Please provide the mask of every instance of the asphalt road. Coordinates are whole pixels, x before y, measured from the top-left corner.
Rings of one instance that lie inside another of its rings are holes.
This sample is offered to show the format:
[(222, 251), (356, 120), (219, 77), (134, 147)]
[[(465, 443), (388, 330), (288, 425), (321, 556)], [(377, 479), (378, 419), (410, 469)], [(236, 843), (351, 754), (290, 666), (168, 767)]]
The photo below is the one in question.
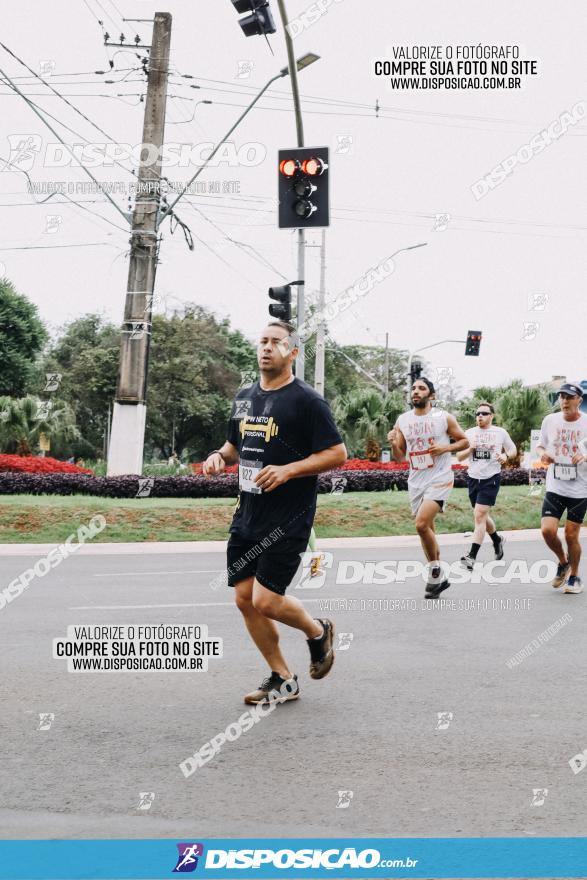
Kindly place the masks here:
[[(243, 714), (242, 695), (259, 684), (266, 671), (232, 603), (232, 590), (210, 586), (224, 564), (222, 552), (128, 555), (111, 552), (69, 558), (0, 611), (1, 692), (0, 735), (2, 744), (0, 824), (3, 838), (84, 838), (310, 836), (584, 836), (587, 807), (587, 771), (574, 775), (567, 761), (587, 747), (586, 696), (587, 672), (586, 595), (564, 595), (545, 584), (455, 584), (442, 597), (454, 604), (435, 608), (423, 601), (423, 583), (414, 577), (402, 584), (335, 584), (339, 562), (419, 559), (413, 548), (336, 550), (323, 588), (293, 590), (313, 613), (333, 617), (339, 632), (354, 634), (349, 647), (338, 651), (332, 674), (318, 683), (308, 677), (308, 651), (301, 634), (283, 627), (283, 648), (300, 678), (301, 699), (275, 710), (186, 779), (177, 765)], [(52, 641), (73, 624), (124, 624), (208, 624), (210, 636), (223, 637), (224, 656), (210, 661), (208, 672), (67, 673), (65, 661), (52, 659)], [(519, 664), (509, 669), (505, 662), (567, 613), (572, 619)], [(508, 544), (507, 557), (533, 562), (548, 557), (539, 541)], [(35, 559), (1, 557), (3, 587)], [(320, 605), (338, 598), (355, 601), (351, 610), (319, 611)], [(149, 810), (137, 809), (140, 791), (155, 793)], [(49, 730), (39, 730), (39, 713), (55, 713)], [(445, 558), (456, 561), (463, 548), (446, 546)], [(542, 804), (532, 804), (534, 789), (548, 789)], [(337, 806), (340, 791), (353, 793), (348, 807)], [(389, 601), (410, 599), (403, 609)]]

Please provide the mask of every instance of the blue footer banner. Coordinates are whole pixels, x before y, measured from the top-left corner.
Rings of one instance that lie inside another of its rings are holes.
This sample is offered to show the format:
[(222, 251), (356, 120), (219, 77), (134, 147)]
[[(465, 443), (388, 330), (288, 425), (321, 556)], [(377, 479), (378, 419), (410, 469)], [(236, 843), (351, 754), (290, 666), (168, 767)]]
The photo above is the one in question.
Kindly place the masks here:
[(24, 840), (0, 842), (0, 880), (152, 880), (190, 874), (195, 878), (322, 878), (446, 878), (587, 878), (587, 837), (575, 838), (447, 838), (443, 839), (401, 838), (362, 838), (159, 840)]

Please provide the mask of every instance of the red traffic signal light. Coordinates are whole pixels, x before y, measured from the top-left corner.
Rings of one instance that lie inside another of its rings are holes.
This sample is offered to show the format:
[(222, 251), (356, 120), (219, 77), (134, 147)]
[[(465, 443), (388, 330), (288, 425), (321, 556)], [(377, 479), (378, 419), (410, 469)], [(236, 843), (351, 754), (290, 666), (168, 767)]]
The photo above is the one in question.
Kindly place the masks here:
[(328, 147), (316, 148), (301, 148), (279, 151), (279, 170), (278, 181), (279, 203), (279, 215), (278, 222), (279, 228), (291, 228), (324, 227), (329, 225), (329, 183), (328, 166), (329, 152)]
[(465, 356), (478, 356), (480, 351), (480, 345), (482, 337), (482, 331), (473, 330), (475, 331), (468, 331), (467, 336), (465, 352)]

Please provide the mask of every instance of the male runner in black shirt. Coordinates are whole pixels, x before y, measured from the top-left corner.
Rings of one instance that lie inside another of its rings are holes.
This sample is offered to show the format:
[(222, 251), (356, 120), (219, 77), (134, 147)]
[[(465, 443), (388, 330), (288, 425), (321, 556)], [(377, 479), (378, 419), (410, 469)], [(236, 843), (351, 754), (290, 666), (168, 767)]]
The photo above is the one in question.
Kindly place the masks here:
[(299, 697), (297, 677), (292, 674), (280, 650), (277, 621), (305, 632), (311, 656), (310, 675), (317, 680), (328, 674), (334, 659), (333, 639), (334, 627), (330, 620), (312, 619), (298, 599), (285, 595), (307, 547), (316, 507), (317, 474), (340, 466), (346, 459), (347, 453), (326, 401), (306, 383), (294, 377), (292, 367), (299, 347), (294, 326), (274, 320), (261, 333), (257, 354), (261, 378), (252, 386), (240, 390), (234, 402), (227, 440), (221, 448), (208, 456), (203, 469), (206, 475), (220, 474), (227, 464), (239, 463), (239, 496), (231, 527), (227, 551), (228, 583), (235, 587), (235, 600), (253, 640), (272, 671), (258, 689), (245, 696), (245, 702), (251, 704), (268, 701), (272, 692), (278, 692), (282, 701)]

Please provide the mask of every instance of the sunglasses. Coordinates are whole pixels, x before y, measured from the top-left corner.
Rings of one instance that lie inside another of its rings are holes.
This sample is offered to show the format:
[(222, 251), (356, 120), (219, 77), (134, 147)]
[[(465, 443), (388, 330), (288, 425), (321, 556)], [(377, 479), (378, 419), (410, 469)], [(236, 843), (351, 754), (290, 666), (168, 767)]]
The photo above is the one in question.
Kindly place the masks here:
[(481, 416), (489, 416), (493, 414), (489, 411), (477, 411), (475, 414), (476, 417)]

